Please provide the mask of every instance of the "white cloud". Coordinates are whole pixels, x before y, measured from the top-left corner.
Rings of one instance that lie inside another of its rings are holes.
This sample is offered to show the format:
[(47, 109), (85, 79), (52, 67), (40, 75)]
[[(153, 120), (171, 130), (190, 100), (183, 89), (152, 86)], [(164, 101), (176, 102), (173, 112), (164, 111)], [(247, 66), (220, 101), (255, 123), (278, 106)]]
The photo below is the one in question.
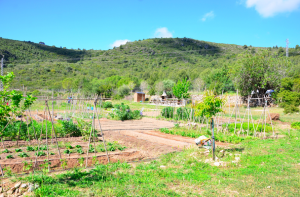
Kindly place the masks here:
[(169, 30), (165, 27), (160, 28), (156, 29), (154, 36), (154, 37), (161, 38), (169, 38), (173, 37), (172, 33), (168, 31)]
[(206, 13), (201, 20), (204, 21), (205, 21), (209, 18), (214, 18), (214, 16), (215, 16), (213, 11)]
[(297, 9), (300, 5), (300, 0), (247, 0), (246, 5), (248, 8), (253, 7), (255, 7), (256, 11), (261, 15), (264, 17), (270, 17), (275, 15), (278, 13), (291, 12)]
[(118, 46), (123, 45), (127, 43), (128, 42), (129, 42), (131, 41), (126, 39), (124, 40), (116, 40), (113, 44), (109, 45), (113, 48), (114, 47), (120, 47)]

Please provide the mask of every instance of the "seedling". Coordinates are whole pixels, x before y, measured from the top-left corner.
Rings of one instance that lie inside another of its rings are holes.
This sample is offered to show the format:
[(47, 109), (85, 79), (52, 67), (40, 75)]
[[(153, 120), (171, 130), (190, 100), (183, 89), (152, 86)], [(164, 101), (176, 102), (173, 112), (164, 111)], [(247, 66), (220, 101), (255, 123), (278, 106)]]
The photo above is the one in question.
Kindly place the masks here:
[(74, 148), (70, 145), (66, 146), (67, 149), (72, 149)]
[(51, 164), (52, 163), (47, 160), (44, 160), (45, 163), (40, 165), (41, 168), (42, 166), (42, 170), (43, 174), (47, 174), (49, 171), (49, 167)]
[(67, 163), (66, 159), (61, 159), (60, 162), (61, 160), (61, 165), (64, 170), (67, 165)]
[(7, 149), (6, 149), (2, 152), (5, 153), (9, 153), (11, 152)]
[(84, 158), (82, 157), (80, 158), (78, 158), (78, 162), (81, 167), (83, 167), (84, 163)]
[(77, 153), (82, 154), (85, 152), (80, 148), (78, 150), (77, 148)]
[(15, 149), (16, 152), (22, 152), (22, 149)]
[(94, 147), (90, 147), (89, 152), (90, 153), (94, 153), (95, 152), (95, 148)]
[(38, 152), (34, 154), (40, 157), (41, 156), (45, 156), (47, 154), (45, 152), (41, 151)]
[(34, 148), (30, 146), (28, 146), (27, 149), (27, 151), (34, 151)]
[(64, 152), (64, 153), (69, 155), (69, 154), (73, 153), (68, 149), (67, 148)]
[(50, 155), (55, 155), (55, 153), (51, 152)]
[(74, 147), (78, 148), (82, 148), (82, 146), (81, 145), (77, 145)]
[(47, 146), (42, 146), (41, 145), (40, 150), (47, 150)]
[(30, 164), (26, 161), (21, 162), (24, 163), (23, 170), (23, 171), (27, 171), (31, 169), (32, 165), (32, 163), (30, 163)]
[(6, 159), (13, 159), (13, 156), (12, 155), (8, 155), (7, 154)]
[(24, 157), (28, 157), (30, 156), (26, 153), (23, 152), (18, 155), (19, 156), (23, 158)]

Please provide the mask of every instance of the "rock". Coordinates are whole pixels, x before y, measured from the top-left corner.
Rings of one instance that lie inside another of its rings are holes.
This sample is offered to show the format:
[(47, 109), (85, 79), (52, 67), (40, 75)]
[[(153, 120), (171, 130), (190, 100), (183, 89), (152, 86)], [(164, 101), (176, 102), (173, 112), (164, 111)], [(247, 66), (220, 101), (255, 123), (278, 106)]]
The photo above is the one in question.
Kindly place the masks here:
[(267, 186), (268, 189), (272, 188), (270, 187), (272, 186)]
[(30, 192), (27, 192), (23, 193), (23, 196), (25, 197), (32, 196)]
[(271, 120), (280, 120), (280, 114), (278, 113), (270, 113)]
[(214, 166), (220, 166), (222, 164), (219, 162), (214, 162)]
[(6, 192), (8, 196), (12, 195), (14, 193), (15, 189), (16, 188), (12, 188)]
[(39, 188), (39, 186), (40, 185), (36, 184), (34, 185), (35, 189)]
[(15, 184), (14, 187), (15, 188), (19, 188), (21, 186), (21, 182), (19, 182)]
[(21, 184), (20, 188), (27, 188), (27, 184), (23, 183), (25, 184)]
[(28, 190), (26, 191), (30, 192), (34, 191), (35, 187), (34, 189), (34, 185), (29, 185)]

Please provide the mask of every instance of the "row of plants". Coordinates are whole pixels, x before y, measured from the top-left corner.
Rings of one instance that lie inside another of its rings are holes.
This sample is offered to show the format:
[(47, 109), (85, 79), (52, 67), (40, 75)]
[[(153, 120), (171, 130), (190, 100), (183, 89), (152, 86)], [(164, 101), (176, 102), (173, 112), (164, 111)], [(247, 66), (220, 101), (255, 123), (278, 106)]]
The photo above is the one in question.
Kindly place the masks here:
[(122, 104), (115, 104), (114, 106), (114, 110), (113, 108), (111, 113), (109, 113), (109, 115), (110, 117), (115, 120), (122, 120), (122, 121), (126, 120), (137, 119), (141, 119), (141, 115), (139, 110), (137, 110), (131, 111), (129, 106), (128, 105), (124, 105), (124, 103), (120, 103)]
[[(41, 147), (35, 146), (36, 147), (31, 146), (27, 146), (26, 149), (29, 152), (38, 151), (34, 154), (39, 157), (42, 156), (46, 156), (46, 153), (43, 151), (47, 151), (47, 146), (39, 146)], [(74, 147), (70, 145), (66, 145), (66, 150), (62, 151), (66, 154), (70, 155), (71, 153), (75, 153), (84, 154), (85, 152), (82, 147), (81, 145), (77, 145)], [(113, 141), (115, 142), (107, 142), (107, 147), (106, 147), (108, 151), (114, 151), (118, 150), (122, 151), (128, 148), (117, 143), (119, 142)], [(105, 149), (103, 144), (99, 144), (96, 148), (91, 145), (90, 146), (88, 151), (90, 152), (88, 153), (101, 152), (105, 152)], [(29, 156), (27, 153), (23, 152), (23, 150), (19, 148), (18, 148), (14, 150), (16, 151), (14, 152), (19, 153), (18, 156), (22, 158), (26, 157), (30, 157)], [(1, 153), (12, 153), (13, 151), (6, 149)], [(12, 159), (14, 158), (13, 155), (8, 155), (7, 154), (6, 159)], [(50, 155), (55, 155), (55, 153), (50, 152)]]
[[(52, 131), (52, 125), (51, 121), (38, 122), (34, 120), (27, 124), (26, 122), (21, 121), (17, 120), (19, 121), (12, 122), (7, 125), (5, 124), (0, 125), (1, 132), (0, 134), (3, 140), (31, 140), (37, 138), (46, 138), (46, 129), (47, 131), (47, 137), (50, 138), (53, 136)], [(57, 137), (78, 137), (83, 136), (84, 140), (88, 139), (92, 124), (91, 121), (89, 122), (83, 120), (78, 118), (76, 118), (77, 125), (72, 121), (74, 120), (66, 121), (59, 120), (53, 125), (56, 133)]]
[[(226, 124), (226, 123), (222, 125), (222, 128), (230, 133), (234, 133), (247, 134), (248, 131), (248, 135), (253, 136), (254, 134), (254, 132), (263, 132), (265, 131), (267, 133), (272, 132), (272, 126), (269, 124), (264, 125), (255, 123), (249, 123), (249, 132), (248, 129), (248, 123), (234, 123)], [(236, 128), (236, 132), (235, 130)]]
[(175, 108), (173, 107), (166, 107), (161, 110), (161, 116), (163, 116), (165, 118), (169, 118), (179, 120), (190, 120), (192, 116), (193, 118), (195, 114), (195, 110), (191, 108), (183, 107), (177, 108), (176, 113), (173, 112), (175, 112)]
[[(211, 136), (211, 131), (208, 129), (202, 130), (198, 130), (183, 128), (177, 128), (179, 127), (171, 129), (165, 128), (158, 129), (160, 130), (158, 131), (168, 134), (177, 135), (185, 137), (197, 138), (201, 136), (202, 135), (206, 135)], [(240, 136), (233, 134), (226, 134), (219, 132), (214, 134), (215, 138), (216, 141), (225, 142), (236, 144), (241, 142), (245, 140), (254, 139), (253, 137), (249, 136), (243, 137), (245, 136)]]

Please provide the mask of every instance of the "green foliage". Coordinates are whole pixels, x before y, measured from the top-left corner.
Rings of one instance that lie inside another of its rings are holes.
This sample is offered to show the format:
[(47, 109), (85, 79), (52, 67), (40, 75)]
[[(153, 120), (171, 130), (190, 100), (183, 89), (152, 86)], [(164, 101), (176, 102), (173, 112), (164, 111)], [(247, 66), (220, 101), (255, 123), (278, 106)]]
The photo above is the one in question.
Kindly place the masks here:
[(261, 50), (254, 54), (254, 55), (247, 51), (241, 55), (241, 58), (233, 68), (232, 66), (232, 77), (236, 83), (236, 85), (242, 95), (248, 95), (254, 90), (259, 90), (260, 93), (265, 93), (269, 89), (279, 90), (281, 79), (284, 78), (287, 69), (291, 67), (291, 61), (285, 57), (275, 57), (267, 50)]
[(8, 155), (7, 154), (6, 159), (13, 159), (13, 156), (12, 155)]
[(73, 152), (68, 149), (67, 149), (63, 151), (65, 152), (63, 153), (67, 154), (71, 154)]
[(161, 115), (166, 118), (174, 118), (174, 108), (172, 107), (166, 107), (161, 110)]
[(178, 119), (185, 120), (189, 120), (191, 116), (192, 117), (193, 117), (195, 112), (195, 110), (190, 108), (182, 107), (181, 107), (177, 109), (176, 118), (176, 119), (180, 120)]
[(18, 156), (23, 157), (21, 158), (28, 157), (30, 156), (26, 153), (23, 152), (18, 155)]
[[(3, 89), (0, 93), (1, 94), (0, 101), (0, 126), (5, 127), (9, 121), (10, 117), (11, 119), (11, 114), (18, 116), (22, 115), (24, 111), (30, 107), (36, 99), (37, 98), (30, 95), (24, 96), (23, 95), (23, 94), (14, 90), (9, 90), (10, 86), (11, 83), (15, 76), (13, 72), (11, 72), (6, 75), (2, 76), (0, 76), (0, 81), (2, 81), (3, 85)], [(9, 103), (8, 105), (6, 104)]]
[(58, 120), (58, 121), (62, 126), (62, 133), (64, 136), (73, 137), (78, 137), (82, 135), (81, 131), (80, 130), (76, 124), (74, 124), (72, 120), (68, 121), (64, 121)]
[(103, 103), (103, 108), (113, 108), (113, 106), (112, 102), (107, 101)]
[(281, 82), (281, 87), (280, 91), (276, 96), (277, 100), (280, 102), (280, 107), (283, 107), (284, 109), (284, 113), (292, 113), (299, 112), (300, 98), (300, 78), (283, 78)]
[(25, 149), (28, 151), (34, 151), (34, 148), (30, 146), (29, 146)]
[(3, 153), (9, 153), (11, 152), (7, 149), (5, 149), (5, 150), (1, 152)]
[(82, 146), (81, 145), (77, 145), (74, 147), (78, 148), (82, 148)]
[(224, 99), (218, 97), (211, 91), (205, 91), (203, 97), (202, 102), (197, 103), (194, 107), (195, 111), (195, 116), (202, 117), (212, 118), (214, 115), (220, 112), (222, 112), (222, 105), (224, 105)]
[(15, 149), (15, 152), (22, 152), (22, 149)]
[[(233, 133), (234, 133), (235, 128), (236, 126), (236, 133), (241, 131), (240, 135), (241, 134), (247, 134), (248, 128), (248, 123), (237, 123), (235, 127), (235, 123), (226, 124), (226, 123), (222, 125), (223, 130), (224, 129), (228, 129), (228, 132)], [(264, 132), (264, 131), (268, 133), (268, 132), (272, 132), (272, 126), (271, 126), (268, 124), (265, 126), (261, 124), (254, 123), (250, 123), (249, 126), (249, 130), (248, 134), (252, 136), (254, 133), (254, 131), (259, 132)]]
[(113, 119), (118, 120), (122, 120), (122, 121), (126, 120), (137, 119), (141, 119), (140, 111), (138, 110), (131, 111), (128, 105), (124, 105), (123, 103), (120, 105), (116, 104), (115, 107), (111, 113), (109, 113), (109, 116)]
[(292, 128), (300, 130), (300, 122), (293, 122), (291, 125)]
[(79, 148), (75, 151), (80, 154), (84, 154), (84, 150), (83, 152), (82, 148)]
[(38, 156), (38, 157), (43, 156), (47, 155), (46, 154), (46, 153), (42, 151), (39, 151), (34, 154)]
[(188, 82), (187, 79), (185, 79), (181, 81), (178, 81), (176, 85), (175, 84), (173, 88), (172, 88), (173, 90), (173, 94), (179, 99), (185, 98), (189, 98), (190, 96), (190, 94), (188, 92), (189, 89), (191, 84), (189, 80)]

